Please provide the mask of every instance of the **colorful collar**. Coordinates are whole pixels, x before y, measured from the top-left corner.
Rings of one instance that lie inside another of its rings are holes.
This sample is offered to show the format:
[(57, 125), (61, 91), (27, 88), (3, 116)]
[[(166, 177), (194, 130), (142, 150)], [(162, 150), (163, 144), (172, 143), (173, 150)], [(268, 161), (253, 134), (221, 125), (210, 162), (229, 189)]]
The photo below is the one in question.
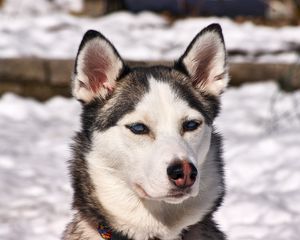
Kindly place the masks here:
[(112, 233), (111, 229), (108, 228), (101, 224), (99, 224), (97, 229), (102, 239), (112, 240)]
[[(100, 235), (101, 239), (110, 240), (128, 240), (128, 238), (120, 235), (117, 233), (113, 233), (113, 231), (108, 227), (103, 224), (99, 224), (97, 229)], [(155, 238), (151, 239), (154, 240), (159, 240), (161, 239)]]

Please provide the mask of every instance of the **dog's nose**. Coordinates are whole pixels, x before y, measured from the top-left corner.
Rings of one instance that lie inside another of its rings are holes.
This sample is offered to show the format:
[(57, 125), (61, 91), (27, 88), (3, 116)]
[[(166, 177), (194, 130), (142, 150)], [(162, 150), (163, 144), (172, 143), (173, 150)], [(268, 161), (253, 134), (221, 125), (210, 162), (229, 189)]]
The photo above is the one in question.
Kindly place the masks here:
[(198, 172), (196, 168), (193, 164), (188, 162), (189, 161), (183, 160), (185, 161), (177, 161), (171, 164), (167, 169), (167, 174), (171, 182), (173, 182), (176, 186), (180, 188), (184, 188), (191, 187), (194, 183), (196, 179)]

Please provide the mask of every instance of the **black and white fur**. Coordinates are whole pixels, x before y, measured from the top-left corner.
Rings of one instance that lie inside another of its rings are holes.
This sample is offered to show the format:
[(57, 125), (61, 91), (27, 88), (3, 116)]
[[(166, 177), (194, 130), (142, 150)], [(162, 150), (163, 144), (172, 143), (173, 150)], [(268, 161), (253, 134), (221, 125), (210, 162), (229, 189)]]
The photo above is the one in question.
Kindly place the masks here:
[[(72, 85), (73, 96), (82, 102), (81, 131), (77, 133), (73, 147), (73, 157), (70, 167), (74, 192), (73, 207), (76, 212), (73, 220), (67, 227), (62, 239), (69, 240), (89, 239), (94, 240), (101, 239), (97, 231), (97, 224), (103, 223), (122, 239), (145, 240), (153, 239), (170, 240), (218, 240), (225, 239), (225, 235), (219, 230), (212, 216), (222, 201), (224, 194), (223, 166), (221, 152), (222, 145), (220, 136), (214, 131), (213, 122), (219, 111), (220, 105), (219, 99), (229, 80), (228, 75), (224, 42), (221, 27), (217, 24), (212, 24), (200, 32), (193, 40), (184, 53), (172, 67), (160, 66), (129, 68), (109, 41), (98, 32), (90, 30), (85, 34), (78, 51)], [(196, 167), (198, 173), (193, 185), (184, 190), (173, 185), (167, 174), (167, 168), (175, 161), (186, 161)], [(149, 131), (143, 134), (135, 134), (128, 126), (141, 122)], [(191, 131), (184, 131), (182, 125), (189, 120), (198, 122), (200, 126)]]

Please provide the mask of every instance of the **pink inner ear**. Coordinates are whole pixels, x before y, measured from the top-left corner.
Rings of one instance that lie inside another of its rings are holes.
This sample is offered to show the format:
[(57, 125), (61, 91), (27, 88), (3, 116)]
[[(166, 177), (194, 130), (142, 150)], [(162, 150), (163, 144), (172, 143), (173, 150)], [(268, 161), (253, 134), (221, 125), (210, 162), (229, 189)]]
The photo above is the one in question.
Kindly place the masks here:
[(196, 68), (192, 77), (193, 79), (193, 85), (199, 87), (204, 86), (211, 80), (209, 79), (208, 79), (213, 67), (213, 62), (215, 57), (217, 53), (217, 48), (216, 44), (212, 43), (199, 47), (201, 48), (197, 50), (197, 52), (196, 57), (192, 60), (194, 61), (194, 65)]
[(92, 47), (88, 47), (86, 50), (84, 58), (84, 66), (83, 70), (84, 74), (88, 77), (89, 82), (87, 87), (95, 93), (98, 92), (98, 91), (101, 87), (108, 88), (107, 85), (109, 85), (107, 75), (108, 70), (109, 72), (109, 67), (111, 66), (111, 62), (109, 58), (105, 52), (102, 48), (96, 49)]

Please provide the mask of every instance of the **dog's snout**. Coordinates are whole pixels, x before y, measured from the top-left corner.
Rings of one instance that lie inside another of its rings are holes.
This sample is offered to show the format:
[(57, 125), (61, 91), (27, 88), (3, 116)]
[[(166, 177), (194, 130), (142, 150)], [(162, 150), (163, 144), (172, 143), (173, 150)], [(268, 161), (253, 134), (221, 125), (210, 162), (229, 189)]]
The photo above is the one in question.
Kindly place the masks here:
[(177, 161), (171, 164), (167, 169), (167, 174), (171, 182), (173, 182), (176, 186), (180, 188), (184, 188), (191, 187), (194, 183), (196, 179), (198, 172), (195, 166), (191, 163), (185, 160), (183, 161)]

